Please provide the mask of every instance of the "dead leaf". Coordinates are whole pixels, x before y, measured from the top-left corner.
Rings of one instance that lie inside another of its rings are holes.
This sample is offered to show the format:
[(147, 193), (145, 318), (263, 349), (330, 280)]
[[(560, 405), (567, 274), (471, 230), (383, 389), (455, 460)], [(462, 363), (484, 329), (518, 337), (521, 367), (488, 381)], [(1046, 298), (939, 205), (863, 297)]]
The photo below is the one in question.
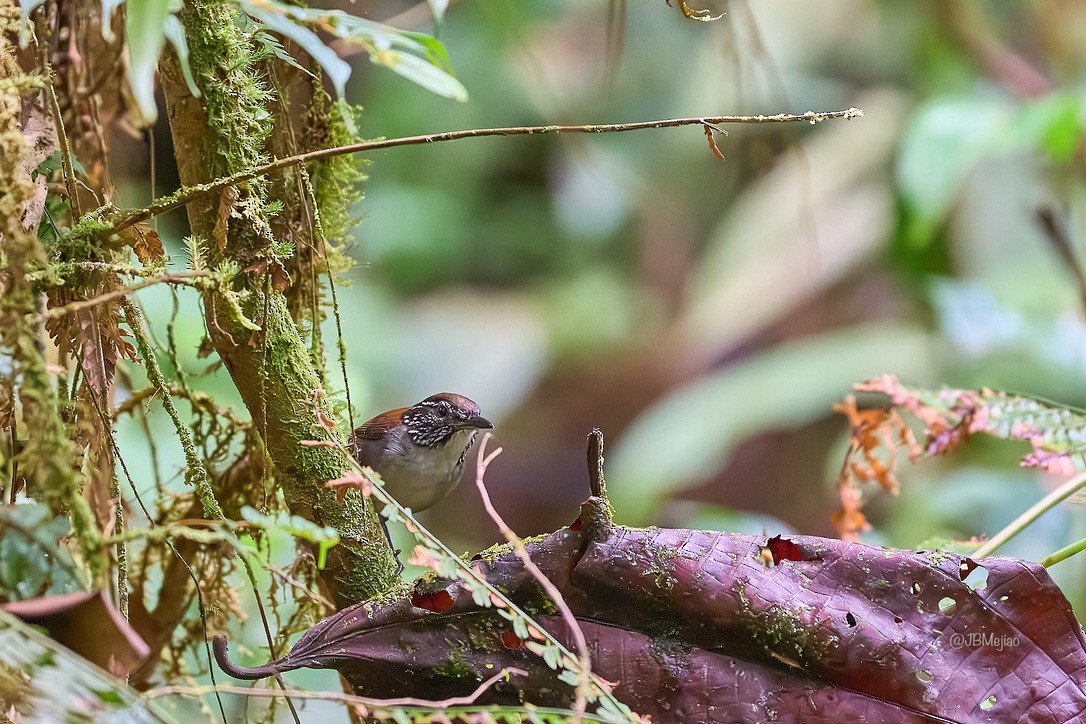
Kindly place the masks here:
[(165, 251), (161, 240), (157, 232), (147, 223), (140, 222), (120, 232), (126, 244), (131, 247), (137, 258), (145, 267), (155, 263), (162, 263), (165, 259)]
[(715, 156), (725, 162), (725, 157), (719, 148), (715, 139), (713, 128), (706, 123), (703, 128), (710, 149)]
[(218, 251), (222, 251), (226, 248), (230, 215), (238, 199), (238, 192), (236, 188), (232, 186), (228, 186), (222, 191), (212, 235), (217, 245)]

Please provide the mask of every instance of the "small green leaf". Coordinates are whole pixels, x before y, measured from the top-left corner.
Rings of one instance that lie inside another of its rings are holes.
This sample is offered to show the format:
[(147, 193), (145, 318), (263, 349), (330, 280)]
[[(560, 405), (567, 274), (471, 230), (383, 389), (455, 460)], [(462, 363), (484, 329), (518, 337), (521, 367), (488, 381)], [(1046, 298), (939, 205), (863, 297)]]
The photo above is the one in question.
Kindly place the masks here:
[(129, 54), (129, 81), (134, 96), (144, 120), (149, 123), (157, 119), (157, 106), (155, 102), (154, 85), (155, 71), (165, 38), (167, 18), (170, 14), (168, 0), (128, 0), (126, 7), (126, 37)]
[(285, 520), (271, 516), (262, 514), (248, 505), (241, 510), (242, 518), (255, 527), (267, 530), (277, 530), (286, 532), (296, 537), (318, 544), (322, 547), (322, 554), (340, 541), (339, 535), (335, 528), (320, 526), (297, 515), (291, 516)]
[(272, 3), (260, 6), (244, 1), (241, 6), (250, 16), (264, 24), (268, 28), (296, 42), (325, 70), (337, 93), (341, 98), (345, 92), (345, 84), (351, 73), (350, 65), (341, 59), (311, 30), (296, 22), (295, 18), (304, 18), (304, 14), (291, 12), (291, 8)]
[(183, 76), (189, 90), (195, 98), (202, 96), (193, 76), (189, 61), (189, 49), (183, 25), (176, 16), (171, 15), (166, 19), (165, 36), (170, 42), (177, 54)]
[(124, 706), (125, 702), (121, 696), (116, 691), (110, 690), (93, 690), (93, 692), (98, 699), (106, 703), (116, 706)]
[(253, 40), (262, 46), (266, 52), (299, 70), (311, 77), (315, 77), (313, 73), (302, 65), (292, 56), (288, 53), (277, 38), (262, 29), (253, 34)]
[(468, 99), (467, 89), (454, 77), (418, 56), (396, 50), (390, 50), (371, 54), (371, 59), (374, 63), (382, 65), (436, 94), (462, 102)]

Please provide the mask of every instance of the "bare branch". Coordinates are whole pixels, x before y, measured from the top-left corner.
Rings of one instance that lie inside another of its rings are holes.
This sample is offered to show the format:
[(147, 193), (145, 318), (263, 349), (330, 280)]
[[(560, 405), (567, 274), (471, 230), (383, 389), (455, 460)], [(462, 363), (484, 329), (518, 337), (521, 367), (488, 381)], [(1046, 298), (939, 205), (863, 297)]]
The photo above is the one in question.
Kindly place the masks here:
[(116, 289), (104, 294), (88, 299), (76, 301), (64, 306), (47, 309), (40, 314), (33, 314), (27, 315), (28, 322), (33, 323), (39, 319), (46, 320), (57, 318), (116, 300), (127, 296), (147, 287), (162, 283), (190, 285), (194, 279), (208, 276), (206, 272), (196, 271), (189, 271), (161, 274), (141, 281), (129, 286)]
[(271, 698), (283, 696), (300, 699), (316, 699), (363, 706), (374, 709), (386, 709), (400, 707), (415, 707), (442, 710), (452, 707), (472, 704), (484, 693), (495, 684), (511, 675), (528, 675), (524, 670), (509, 668), (501, 671), (480, 684), (471, 694), (461, 697), (453, 697), (442, 700), (427, 700), (408, 697), (392, 699), (376, 699), (338, 692), (327, 692), (291, 689), (275, 690), (228, 685), (206, 686), (176, 685), (160, 687), (146, 691), (143, 696), (148, 699), (174, 695), (202, 697), (206, 693), (213, 691), (254, 697)]
[[(597, 134), (696, 125), (713, 128), (721, 124), (751, 124), (805, 122), (812, 124), (831, 119), (850, 119), (863, 117), (863, 111), (855, 107), (839, 111), (747, 116), (694, 117), (625, 123), (590, 125), (552, 125), (472, 129), (365, 142), (313, 151), (275, 160), (267, 164), (207, 183), (180, 189), (176, 192), (124, 217), (113, 227), (113, 231), (119, 231), (157, 215), (177, 209), (198, 198), (287, 167), (347, 154), (360, 153), (401, 146), (421, 145), (479, 137), (556, 134), (565, 133)], [(94, 214), (107, 214), (110, 210), (102, 207)]]

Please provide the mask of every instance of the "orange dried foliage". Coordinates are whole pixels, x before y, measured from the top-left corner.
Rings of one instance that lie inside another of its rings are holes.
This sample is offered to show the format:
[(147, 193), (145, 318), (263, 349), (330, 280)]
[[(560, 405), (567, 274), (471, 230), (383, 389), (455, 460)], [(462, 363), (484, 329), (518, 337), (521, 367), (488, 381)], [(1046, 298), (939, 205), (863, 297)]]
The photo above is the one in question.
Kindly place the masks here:
[(847, 417), (851, 428), (851, 445), (839, 475), (838, 486), (841, 507), (833, 517), (833, 524), (843, 540), (858, 540), (859, 534), (870, 529), (870, 524), (862, 512), (861, 483), (875, 482), (895, 496), (901, 487), (894, 473), (898, 450), (905, 447), (912, 462), (923, 453), (911, 430), (896, 410), (892, 408), (859, 409), (852, 395), (832, 408)]

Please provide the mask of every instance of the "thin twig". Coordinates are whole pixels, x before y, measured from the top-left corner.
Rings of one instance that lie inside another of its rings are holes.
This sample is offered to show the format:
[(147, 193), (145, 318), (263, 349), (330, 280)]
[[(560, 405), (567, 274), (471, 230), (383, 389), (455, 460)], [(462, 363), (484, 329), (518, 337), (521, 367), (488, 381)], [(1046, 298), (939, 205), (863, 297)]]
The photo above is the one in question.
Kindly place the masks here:
[(1054, 209), (1047, 206), (1041, 206), (1035, 210), (1035, 219), (1048, 240), (1074, 281), (1083, 311), (1086, 311), (1086, 273), (1076, 258), (1075, 246), (1069, 233)]
[(67, 305), (47, 309), (41, 315), (33, 314), (27, 315), (29, 322), (39, 317), (45, 320), (53, 319), (94, 307), (122, 298), (148, 287), (161, 283), (189, 285), (193, 279), (207, 276), (206, 272), (192, 271), (161, 274), (126, 287), (122, 287), (92, 298), (73, 302)]
[[(784, 123), (793, 122), (807, 122), (812, 124), (831, 119), (849, 119), (863, 117), (863, 111), (855, 107), (844, 110), (825, 112), (808, 112), (801, 114), (779, 114), (775, 115), (694, 117), (625, 123), (589, 125), (552, 125), (471, 129), (364, 142), (337, 147), (316, 150), (284, 158), (204, 184), (183, 188), (172, 194), (156, 201), (144, 209), (130, 213), (113, 226), (113, 232), (119, 231), (157, 215), (177, 209), (198, 198), (245, 182), (283, 168), (341, 155), (366, 152), (401, 146), (418, 145), (480, 137), (557, 134), (562, 133), (598, 134), (695, 125)], [(102, 208), (93, 213), (106, 215), (111, 209)]]
[(376, 699), (338, 692), (328, 692), (290, 689), (276, 690), (227, 685), (207, 686), (174, 685), (155, 688), (143, 693), (145, 699), (176, 695), (201, 697), (206, 693), (212, 690), (222, 693), (229, 693), (255, 697), (272, 698), (282, 696), (300, 699), (314, 699), (360, 705), (375, 709), (388, 709), (400, 707), (416, 707), (442, 710), (452, 707), (472, 704), (494, 684), (512, 674), (527, 675), (526, 671), (508, 667), (480, 684), (471, 694), (461, 697), (453, 697), (443, 700), (429, 700), (407, 697), (391, 699)]
[[(63, 118), (53, 81), (54, 73), (49, 57), (48, 49), (43, 41), (34, 36), (35, 47), (38, 52), (38, 61), (46, 81), (44, 88), (50, 114), (54, 123), (61, 159), (63, 180), (69, 199), (69, 204), (77, 219), (81, 214), (81, 210), (70, 144), (64, 127)], [(44, 29), (48, 28), (44, 6), (39, 12), (39, 28)]]
[(479, 447), (476, 477), (476, 484), (486, 511), (531, 575), (538, 581), (558, 609), (574, 641), (580, 664), (580, 679), (576, 689), (576, 697), (573, 709), (574, 715), (571, 720), (575, 724), (579, 724), (585, 712), (591, 672), (591, 661), (585, 637), (576, 619), (557, 587), (538, 567), (531, 559), (523, 540), (508, 526), (493, 506), (484, 482), (484, 476), (489, 463), (503, 451), (500, 447), (486, 456), (486, 444), (491, 437), (490, 433), (485, 433)]

